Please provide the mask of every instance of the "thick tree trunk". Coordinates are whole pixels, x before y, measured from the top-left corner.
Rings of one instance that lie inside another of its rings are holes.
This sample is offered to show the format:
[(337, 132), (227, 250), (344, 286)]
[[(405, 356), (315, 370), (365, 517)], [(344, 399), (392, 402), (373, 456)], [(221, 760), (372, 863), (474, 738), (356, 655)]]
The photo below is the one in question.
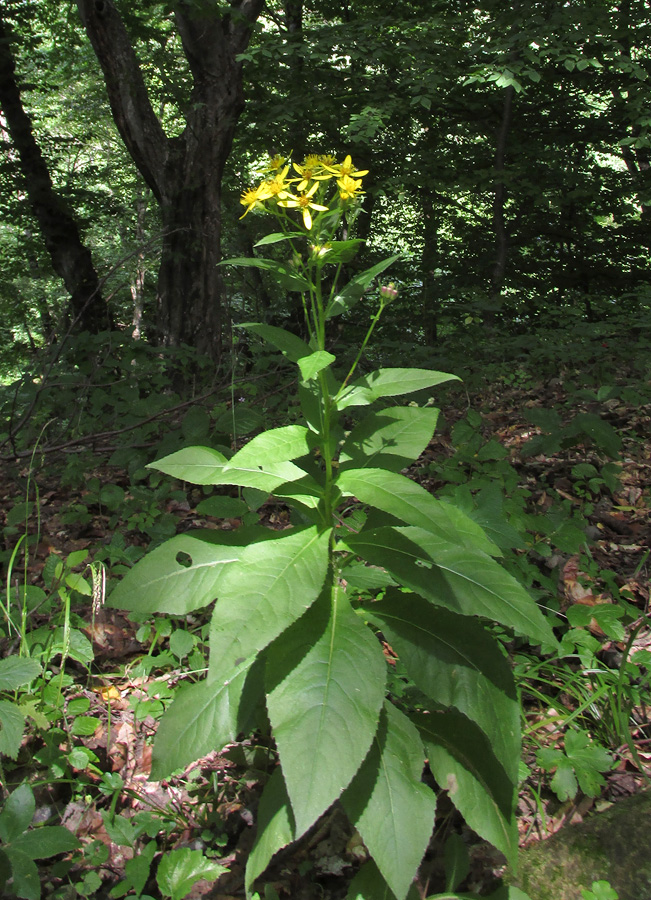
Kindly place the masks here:
[(261, 12), (264, 0), (232, 0), (228, 13), (209, 0), (177, 0), (172, 4), (177, 27), (193, 78), (193, 91), (185, 114), (186, 126), (181, 136), (168, 138), (151, 106), (140, 67), (124, 24), (112, 0), (77, 0), (81, 17), (103, 71), (114, 120), (133, 159), (161, 206), (164, 234), (158, 282), (158, 327), (162, 343), (173, 345), (188, 343), (220, 360), (223, 298), (222, 272), (219, 268), (221, 229), (221, 178), (231, 148), (234, 130), (244, 104), (241, 65), (236, 59), (248, 44), (251, 27)]
[(14, 60), (12, 55), (8, 30), (0, 16), (0, 104), (9, 133), (20, 160), (20, 164), (25, 180), (25, 189), (56, 273), (61, 277), (70, 296), (71, 315), (75, 330), (97, 332), (110, 327), (110, 316), (102, 298), (98, 279), (89, 251), (82, 242), (77, 224), (63, 201), (54, 189), (47, 165), (33, 134), (31, 121), (23, 107), (19, 88), (16, 81)]

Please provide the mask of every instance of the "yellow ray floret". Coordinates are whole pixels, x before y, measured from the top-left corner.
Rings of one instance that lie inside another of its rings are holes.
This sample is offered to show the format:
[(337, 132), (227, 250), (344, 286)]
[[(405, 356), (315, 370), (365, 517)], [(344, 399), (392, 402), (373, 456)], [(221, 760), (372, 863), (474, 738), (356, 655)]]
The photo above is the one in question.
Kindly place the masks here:
[(353, 163), (350, 155), (347, 155), (343, 163), (333, 164), (325, 166), (326, 169), (339, 179), (345, 176), (360, 178), (368, 173), (369, 170), (357, 170)]
[(249, 189), (243, 192), (240, 199), (240, 203), (247, 207), (244, 213), (240, 218), (244, 218), (251, 210), (257, 206), (261, 205), (263, 201), (269, 199), (272, 195), (266, 181), (254, 188)]
[(339, 190), (340, 198), (343, 200), (347, 200), (354, 199), (364, 192), (362, 190), (362, 183), (361, 179), (357, 180), (347, 175), (345, 175), (336, 180)]
[(304, 226), (307, 230), (311, 230), (312, 226), (312, 218), (310, 210), (323, 211), (327, 211), (328, 207), (322, 205), (314, 202), (312, 198), (318, 187), (318, 182), (315, 182), (306, 192), (295, 195), (288, 195), (284, 198), (278, 201), (278, 206), (286, 208), (295, 208), (300, 209), (302, 213)]

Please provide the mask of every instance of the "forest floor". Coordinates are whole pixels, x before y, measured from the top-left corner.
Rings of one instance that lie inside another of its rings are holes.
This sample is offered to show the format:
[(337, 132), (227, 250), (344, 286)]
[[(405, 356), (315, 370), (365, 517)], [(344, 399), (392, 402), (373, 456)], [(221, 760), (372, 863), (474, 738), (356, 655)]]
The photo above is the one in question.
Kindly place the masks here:
[[(536, 568), (560, 620), (577, 603), (590, 611), (581, 627), (599, 646), (590, 650), (598, 668), (577, 687), (577, 677), (586, 668), (577, 654), (563, 669), (542, 665), (522, 672), (525, 772), (518, 809), (522, 845), (545, 838), (611, 801), (638, 791), (651, 771), (651, 727), (647, 717), (648, 680), (632, 684), (614, 700), (624, 656), (651, 650), (651, 630), (647, 624), (651, 539), (651, 402), (634, 402), (620, 391), (601, 398), (580, 389), (570, 396), (561, 377), (515, 385), (502, 381), (471, 394), (449, 394), (445, 404), (445, 423), (410, 474), (431, 491), (451, 494), (464, 484), (481, 488), (491, 477), (508, 486), (514, 502), (504, 508), (515, 522), (562, 512), (557, 530), (565, 535), (556, 542), (539, 534), (527, 549), (513, 550), (513, 560), (527, 556), (527, 573)], [(187, 897), (243, 898), (243, 870), (253, 840), (257, 801), (274, 759), (266, 741), (244, 741), (196, 762), (181, 776), (159, 783), (149, 781), (152, 740), (160, 717), (185, 675), (171, 622), (155, 632), (131, 621), (119, 611), (92, 603), (92, 597), (74, 593), (70, 620), (74, 647), (62, 672), (55, 656), (49, 662), (50, 686), (60, 679), (63, 700), (52, 699), (40, 728), (31, 721), (17, 760), (4, 763), (9, 787), (26, 778), (34, 785), (38, 821), (59, 820), (86, 845), (83, 858), (67, 868), (63, 861), (41, 870), (47, 897), (118, 896), (138, 884), (144, 896), (158, 896), (155, 881), (128, 861), (142, 853), (148, 836), (164, 833), (163, 846), (193, 848), (228, 869), (218, 880), (196, 881)], [(98, 557), (109, 561), (119, 533), (122, 557), (109, 574), (122, 572), (131, 548), (145, 548), (149, 536), (98, 499), (101, 489), (112, 485), (125, 502), (134, 499), (128, 475), (111, 466), (98, 448), (95, 465), (78, 485), (65, 485), (52, 457), (29, 476), (28, 464), (6, 466), (0, 474), (6, 561), (21, 535), (21, 510), (28, 480), (39, 488), (35, 507), (27, 509), (27, 532), (32, 536), (27, 558), (20, 550), (10, 565), (10, 578), (32, 586), (44, 597), (58, 596), (59, 607), (35, 604), (28, 629), (50, 628), (60, 622), (67, 592), (57, 589), (51, 571), (53, 556), (74, 562), (69, 574), (88, 573), (87, 564)], [(339, 809), (334, 808), (295, 846), (281, 852), (267, 872), (260, 896), (303, 900), (344, 898), (352, 875), (367, 855)], [(467, 831), (442, 794), (436, 830), (417, 885), (420, 896), (444, 889), (441, 838), (453, 830), (460, 831), (470, 848), (472, 865), (462, 889), (483, 892), (497, 886), (503, 860)], [(574, 765), (580, 788), (567, 798), (539, 763), (536, 750), (562, 748), (564, 731), (571, 722), (579, 724), (611, 754), (612, 764), (583, 773)], [(201, 527), (238, 528), (238, 518), (211, 521), (196, 512), (197, 494), (171, 491), (159, 501), (159, 512), (173, 519), (179, 532)], [(533, 435), (546, 435), (531, 410), (563, 410), (560, 429), (570, 437), (555, 450), (551, 431), (535, 455), (522, 452)], [(567, 423), (597, 413), (623, 440), (618, 453), (604, 453), (604, 435), (570, 434)], [(283, 508), (267, 502), (258, 510), (263, 523), (282, 528), (287, 516)], [(601, 475), (614, 454), (615, 481)], [(14, 643), (4, 638), (2, 655), (17, 651)], [(202, 624), (197, 617), (188, 624), (200, 635)], [(600, 611), (608, 607), (624, 611), (609, 617)], [(119, 819), (137, 827), (120, 827)]]

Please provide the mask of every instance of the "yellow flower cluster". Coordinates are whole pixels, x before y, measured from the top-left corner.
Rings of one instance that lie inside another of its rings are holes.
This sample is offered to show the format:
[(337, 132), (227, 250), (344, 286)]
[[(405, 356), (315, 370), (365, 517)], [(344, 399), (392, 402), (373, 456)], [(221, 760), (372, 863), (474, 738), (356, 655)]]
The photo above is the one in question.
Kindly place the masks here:
[[(362, 193), (362, 178), (369, 170), (357, 170), (352, 161), (351, 156), (347, 155), (342, 163), (337, 163), (334, 156), (309, 154), (301, 164), (287, 162), (286, 158), (277, 155), (271, 158), (264, 170), (265, 178), (257, 187), (244, 191), (239, 202), (246, 208), (242, 218), (255, 208), (262, 208), (270, 201), (280, 208), (296, 209), (301, 212), (304, 226), (309, 232), (313, 225), (312, 211), (321, 212), (331, 209), (318, 201), (323, 198), (314, 196), (327, 181), (336, 180), (337, 192), (332, 199), (344, 202), (357, 200)], [(291, 167), (297, 176), (288, 177)]]

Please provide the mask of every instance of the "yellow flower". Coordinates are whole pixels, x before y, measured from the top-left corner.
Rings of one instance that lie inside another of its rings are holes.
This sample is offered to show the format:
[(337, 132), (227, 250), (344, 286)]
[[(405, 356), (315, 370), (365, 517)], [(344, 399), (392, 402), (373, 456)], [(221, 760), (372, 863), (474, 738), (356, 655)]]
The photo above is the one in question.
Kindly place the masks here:
[(360, 178), (368, 173), (369, 170), (357, 170), (353, 163), (350, 155), (347, 155), (343, 163), (338, 164), (326, 165), (325, 168), (339, 179), (345, 176)]
[(277, 154), (270, 158), (265, 171), (274, 172), (280, 170), (284, 165), (286, 161), (286, 157)]
[(248, 208), (240, 218), (244, 218), (253, 208), (262, 204), (262, 202), (268, 199), (272, 196), (272, 192), (269, 190), (268, 183), (264, 182), (257, 187), (244, 191), (241, 196), (240, 203)]
[(300, 209), (302, 213), (304, 226), (307, 230), (311, 230), (312, 226), (312, 218), (310, 210), (323, 211), (327, 211), (328, 207), (316, 203), (311, 199), (318, 187), (318, 182), (315, 182), (308, 191), (297, 195), (286, 195), (286, 197), (278, 201), (278, 205), (285, 208), (295, 208)]
[(310, 155), (304, 160), (303, 165), (292, 163), (293, 167), (301, 177), (297, 186), (297, 190), (301, 192), (305, 191), (311, 181), (317, 182), (331, 179), (333, 176), (328, 172), (323, 172), (323, 167), (315, 155)]
[(289, 165), (287, 165), (272, 179), (267, 180), (264, 184), (272, 197), (282, 198), (283, 194), (287, 192), (288, 185), (285, 180), (289, 169)]
[(362, 184), (361, 179), (357, 180), (348, 175), (344, 175), (336, 181), (339, 188), (339, 192), (341, 200), (350, 200), (354, 199), (364, 192), (361, 190)]

